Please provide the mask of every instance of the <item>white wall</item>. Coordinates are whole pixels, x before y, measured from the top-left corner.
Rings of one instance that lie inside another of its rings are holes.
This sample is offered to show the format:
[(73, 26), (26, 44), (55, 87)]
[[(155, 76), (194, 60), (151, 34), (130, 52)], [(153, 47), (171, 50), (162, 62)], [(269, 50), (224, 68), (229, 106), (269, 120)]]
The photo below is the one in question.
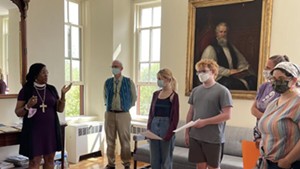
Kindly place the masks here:
[(112, 60), (113, 50), (113, 1), (107, 0), (98, 1), (92, 0), (87, 0), (87, 8), (91, 9), (87, 14), (87, 20), (85, 32), (87, 35), (85, 38), (85, 47), (86, 51), (84, 51), (85, 55), (85, 65), (84, 63), (85, 73), (86, 94), (85, 101), (85, 112), (89, 115), (95, 115), (100, 117), (102, 120), (104, 116), (103, 114), (105, 109), (104, 105), (103, 94), (103, 84), (107, 77), (111, 76), (111, 68), (110, 68)]
[[(133, 56), (132, 52), (133, 48), (132, 49), (133, 33), (133, 23), (132, 14), (133, 10), (132, 5), (132, 0), (114, 0), (113, 11), (113, 31), (114, 29), (113, 36), (113, 48), (116, 58), (113, 58), (120, 60), (125, 66), (122, 73), (126, 76), (132, 77), (133, 69)], [(120, 52), (118, 52), (119, 50), (120, 48)]]
[(285, 54), (289, 56), (292, 62), (294, 62), (298, 64), (300, 64), (299, 50), (300, 38), (300, 30), (299, 32), (300, 25), (300, 21), (298, 17), (300, 13), (299, 9), (300, 1), (296, 0), (294, 0), (278, 1), (274, 0), (273, 13), (272, 31), (271, 38), (271, 55), (278, 54)]

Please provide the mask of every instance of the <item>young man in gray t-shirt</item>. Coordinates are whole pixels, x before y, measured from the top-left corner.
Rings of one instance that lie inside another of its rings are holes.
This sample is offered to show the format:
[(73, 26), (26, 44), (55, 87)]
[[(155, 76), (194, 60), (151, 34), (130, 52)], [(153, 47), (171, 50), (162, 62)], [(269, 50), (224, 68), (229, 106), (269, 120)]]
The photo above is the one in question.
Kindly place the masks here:
[(195, 125), (187, 129), (185, 135), (185, 139), (186, 143), (189, 147), (189, 161), (197, 164), (197, 169), (205, 169), (208, 167), (216, 169), (219, 169), (222, 155), (223, 145), (225, 141), (224, 136), (225, 122), (230, 119), (232, 107), (232, 98), (228, 89), (214, 80), (216, 79), (218, 72), (218, 66), (216, 62), (210, 59), (202, 59), (195, 66), (199, 80), (203, 83), (192, 90), (188, 103), (191, 104), (186, 119), (187, 123), (191, 121), (196, 121)]

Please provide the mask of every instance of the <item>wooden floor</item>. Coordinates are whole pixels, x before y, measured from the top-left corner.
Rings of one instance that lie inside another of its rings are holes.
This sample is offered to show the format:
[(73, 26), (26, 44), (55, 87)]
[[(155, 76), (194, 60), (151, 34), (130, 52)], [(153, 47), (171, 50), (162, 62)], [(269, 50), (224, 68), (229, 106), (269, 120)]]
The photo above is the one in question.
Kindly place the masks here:
[[(106, 156), (101, 156), (103, 157), (94, 158), (90, 158), (86, 160), (81, 161), (78, 163), (74, 164), (70, 164), (70, 169), (104, 169), (107, 164), (107, 160)], [(116, 169), (123, 169), (124, 167), (123, 168), (122, 162), (119, 156), (117, 156), (116, 159)], [(139, 162), (138, 161), (137, 165), (139, 169), (145, 167), (149, 165), (150, 164)], [(133, 159), (131, 162), (131, 169), (133, 169)]]

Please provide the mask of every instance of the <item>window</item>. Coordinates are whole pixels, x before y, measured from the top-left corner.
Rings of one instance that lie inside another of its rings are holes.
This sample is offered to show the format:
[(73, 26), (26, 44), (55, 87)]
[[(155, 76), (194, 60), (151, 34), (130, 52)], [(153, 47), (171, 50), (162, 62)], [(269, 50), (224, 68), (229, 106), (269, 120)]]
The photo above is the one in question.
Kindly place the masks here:
[(65, 0), (65, 59), (65, 79), (66, 83), (74, 83), (71, 89), (66, 96), (67, 103), (65, 108), (66, 116), (75, 116), (83, 114), (83, 94), (84, 90), (82, 72), (82, 47), (81, 43), (82, 39), (82, 27), (80, 19), (80, 4), (79, 0)]
[(136, 16), (137, 20), (136, 25), (137, 38), (135, 46), (137, 51), (136, 52), (136, 61), (137, 59), (136, 69), (137, 95), (138, 93), (137, 106), (137, 115), (146, 116), (148, 115), (149, 110), (153, 92), (158, 89), (156, 83), (157, 79), (156, 75), (160, 68), (160, 59), (161, 25), (161, 8), (160, 3), (154, 3), (152, 4), (140, 4), (136, 6)]
[(8, 45), (9, 25), (9, 18), (5, 16), (3, 17), (2, 18), (2, 47), (1, 45), (0, 49), (2, 49), (2, 53), (1, 52), (0, 56), (2, 55), (1, 60), (1, 64), (0, 69), (1, 67), (1, 72), (4, 77), (3, 78), (7, 85), (7, 76), (9, 72), (8, 71)]

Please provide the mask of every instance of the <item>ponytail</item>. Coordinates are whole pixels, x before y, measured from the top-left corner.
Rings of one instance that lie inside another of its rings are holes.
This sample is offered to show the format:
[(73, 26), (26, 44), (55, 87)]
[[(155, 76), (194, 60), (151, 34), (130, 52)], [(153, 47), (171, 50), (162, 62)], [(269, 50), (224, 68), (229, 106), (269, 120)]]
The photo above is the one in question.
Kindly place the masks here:
[(172, 76), (171, 81), (171, 86), (174, 91), (177, 91), (177, 87), (178, 87), (176, 78)]

